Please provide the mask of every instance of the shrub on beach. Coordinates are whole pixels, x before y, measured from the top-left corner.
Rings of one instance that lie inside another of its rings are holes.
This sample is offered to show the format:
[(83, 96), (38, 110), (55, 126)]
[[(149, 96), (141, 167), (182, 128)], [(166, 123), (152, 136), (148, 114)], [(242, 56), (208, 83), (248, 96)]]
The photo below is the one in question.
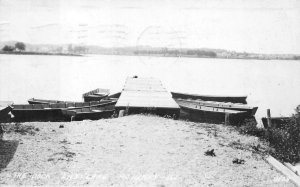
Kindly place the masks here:
[(267, 141), (273, 150), (275, 150), (269, 153), (281, 161), (295, 163), (300, 162), (300, 114), (298, 109), (297, 113), (288, 121), (284, 124), (282, 124), (280, 128), (273, 128), (267, 129), (257, 128), (256, 124), (252, 121), (247, 121), (244, 125), (239, 128), (239, 132), (243, 134), (247, 134), (258, 137)]
[(274, 147), (275, 151), (273, 154), (275, 157), (283, 161), (290, 162), (299, 162), (300, 160), (300, 117), (299, 113), (292, 117), (292, 120), (279, 129), (274, 128), (270, 129), (267, 137), (266, 138), (270, 143), (271, 146)]
[(259, 128), (258, 129), (256, 120), (252, 119), (246, 119), (243, 125), (238, 128), (239, 132), (243, 134), (246, 134), (258, 137), (263, 137), (265, 134), (265, 129), (261, 128)]

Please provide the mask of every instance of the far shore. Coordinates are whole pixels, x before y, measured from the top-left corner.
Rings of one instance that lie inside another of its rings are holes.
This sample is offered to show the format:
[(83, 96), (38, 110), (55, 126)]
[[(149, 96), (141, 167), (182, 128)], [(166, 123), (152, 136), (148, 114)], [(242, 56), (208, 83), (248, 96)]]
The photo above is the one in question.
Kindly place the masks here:
[(187, 58), (196, 58), (215, 59), (228, 59), (247, 60), (298, 60), (300, 59), (290, 58), (266, 58), (248, 57), (242, 57), (234, 56), (236, 57), (231, 56), (227, 57), (223, 56), (217, 56), (213, 57), (207, 56), (185, 55), (186, 54), (177, 55), (173, 55), (153, 54), (138, 54), (118, 53), (86, 53), (82, 54), (68, 53), (61, 53), (41, 52), (33, 52), (29, 51), (15, 52), (17, 51), (8, 52), (0, 51), (0, 54), (15, 55), (39, 55), (58, 56), (79, 56), (81, 57), (87, 55), (107, 55), (112, 56), (110, 55), (121, 56), (136, 56), (141, 57), (145, 56), (150, 57), (168, 57)]
[(0, 54), (16, 55), (44, 55), (59, 56), (84, 56), (80, 54), (64, 53), (56, 53), (40, 52), (32, 52), (28, 51), (18, 52), (15, 51), (9, 52), (0, 51)]
[(178, 58), (196, 58), (213, 59), (230, 59), (247, 60), (298, 60), (296, 59), (289, 59), (291, 58), (285, 59), (281, 59), (265, 58), (266, 59), (260, 58), (253, 58), (247, 57), (249, 58), (235, 57), (222, 57), (218, 56), (216, 57), (202, 56), (186, 55), (163, 55), (157, 54), (159, 55), (150, 54), (152, 55), (142, 54), (104, 54), (106, 53), (101, 54), (97, 54), (91, 53), (86, 55), (106, 55), (111, 56), (109, 55), (122, 56), (129, 56), (146, 57), (160, 57), (173, 58), (171, 57)]

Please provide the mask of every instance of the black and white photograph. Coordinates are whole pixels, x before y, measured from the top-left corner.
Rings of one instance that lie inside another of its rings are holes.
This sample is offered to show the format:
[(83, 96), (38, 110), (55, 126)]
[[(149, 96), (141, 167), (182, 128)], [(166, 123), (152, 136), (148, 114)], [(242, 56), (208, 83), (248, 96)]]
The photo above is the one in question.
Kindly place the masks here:
[(252, 187), (273, 186), (300, 187), (300, 0), (0, 0), (0, 186), (142, 186), (165, 187), (181, 186)]

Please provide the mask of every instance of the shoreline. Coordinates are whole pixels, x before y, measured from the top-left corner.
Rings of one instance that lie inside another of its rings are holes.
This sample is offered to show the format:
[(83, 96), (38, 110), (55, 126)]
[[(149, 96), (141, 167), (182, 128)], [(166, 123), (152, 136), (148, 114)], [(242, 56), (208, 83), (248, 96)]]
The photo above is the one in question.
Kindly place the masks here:
[(6, 52), (0, 51), (0, 54), (13, 55), (37, 55), (52, 56), (84, 56), (80, 54), (76, 54), (60, 53), (55, 53), (39, 52)]
[(97, 53), (90, 53), (78, 54), (58, 53), (38, 52), (6, 52), (0, 51), (0, 54), (9, 55), (32, 55), (51, 56), (73, 56), (82, 57), (88, 55), (97, 55), (116, 56), (126, 56), (145, 57), (156, 57), (175, 58), (191, 58), (198, 59), (196, 58), (205, 59), (217, 59), (236, 60), (255, 60), (264, 61), (279, 60), (296, 61), (300, 61), (300, 59), (286, 58), (252, 58), (232, 57), (209, 57), (205, 56), (197, 57), (199, 56), (180, 55), (181, 56), (173, 55), (154, 55), (138, 54), (140, 55), (134, 54), (117, 54)]
[(98, 53), (88, 53), (83, 55), (98, 55), (115, 56), (128, 56), (145, 57), (158, 57), (175, 58), (193, 58), (198, 59), (196, 58), (205, 59), (217, 59), (240, 60), (257, 60), (261, 61), (266, 60), (266, 61), (277, 60), (281, 60), (296, 61), (300, 61), (300, 59), (293, 59), (289, 58), (285, 59), (275, 59), (270, 58), (266, 59), (258, 58), (241, 58), (235, 57), (237, 58), (216, 57), (202, 57), (182, 55), (180, 56), (175, 56), (167, 55), (169, 56), (159, 55), (145, 55), (127, 54), (108, 54), (102, 53), (104, 54)]

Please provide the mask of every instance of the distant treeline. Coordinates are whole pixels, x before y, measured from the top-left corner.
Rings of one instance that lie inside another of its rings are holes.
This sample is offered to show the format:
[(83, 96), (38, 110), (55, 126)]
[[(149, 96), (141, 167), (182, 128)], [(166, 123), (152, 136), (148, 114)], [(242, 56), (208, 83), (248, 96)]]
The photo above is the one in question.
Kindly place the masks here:
[[(0, 50), (0, 54), (5, 54), (22, 55), (51, 55), (68, 56), (82, 56), (78, 54), (64, 53), (60, 52), (62, 51), (56, 52), (46, 52), (28, 51), (24, 51), (26, 50), (26, 46), (25, 43), (21, 42), (17, 42), (13, 45), (4, 45), (4, 47)], [(77, 50), (82, 50), (79, 46)], [(60, 48), (62, 48), (61, 46)]]
[(202, 48), (173, 48), (163, 47), (141, 46), (108, 47), (104, 47), (95, 45), (73, 44), (26, 44), (22, 42), (14, 41), (9, 41), (5, 42), (0, 42), (0, 51), (2, 54), (15, 53), (24, 54), (63, 55), (74, 55), (91, 54), (114, 55), (127, 55), (132, 56), (136, 55), (151, 56), (174, 57), (208, 58), (238, 59), (270, 60), (300, 60), (300, 55), (296, 54), (268, 54), (252, 53), (231, 51), (222, 49)]
[(26, 47), (25, 43), (21, 42), (17, 42), (13, 45), (5, 45), (2, 49), (2, 51), (7, 52), (20, 51), (18, 52), (25, 51)]
[(199, 57), (203, 57), (201, 56), (208, 57), (216, 57), (217, 55), (216, 53), (212, 51), (196, 50), (187, 50), (187, 55), (197, 55)]
[(294, 60), (300, 60), (300, 56), (294, 56)]
[(172, 56), (187, 56), (204, 57), (209, 57), (213, 58), (218, 56), (217, 55), (214, 51), (198, 50), (188, 50), (182, 51), (175, 49), (165, 49), (161, 50), (138, 50), (134, 52), (134, 54), (139, 55), (155, 55)]
[(20, 52), (12, 51), (0, 51), (0, 54), (4, 54), (17, 55), (45, 55), (60, 56), (83, 56), (79, 54), (59, 53), (54, 53), (38, 52), (28, 52), (24, 51)]

